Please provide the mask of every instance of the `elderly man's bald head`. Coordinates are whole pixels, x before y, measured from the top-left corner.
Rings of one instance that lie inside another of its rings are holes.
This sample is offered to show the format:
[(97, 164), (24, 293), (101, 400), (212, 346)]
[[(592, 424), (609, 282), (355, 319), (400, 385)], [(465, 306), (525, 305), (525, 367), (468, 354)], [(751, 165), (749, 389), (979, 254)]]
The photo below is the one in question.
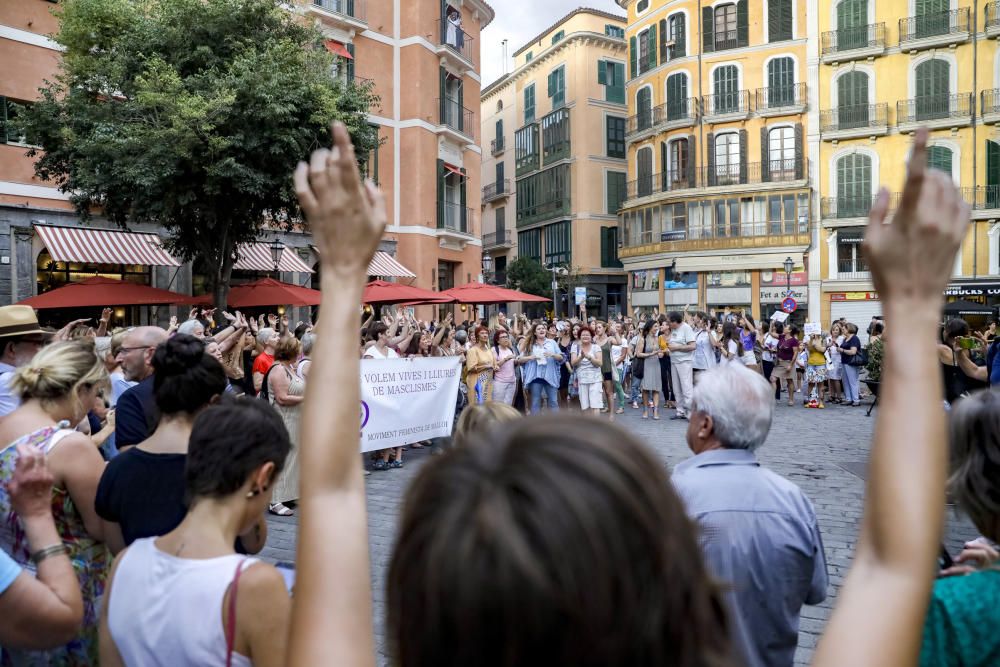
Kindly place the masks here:
[(117, 355), (116, 360), (120, 363), (125, 379), (132, 381), (140, 381), (148, 377), (153, 373), (152, 360), (156, 347), (167, 340), (167, 332), (157, 327), (146, 326), (133, 329), (126, 334), (123, 344)]

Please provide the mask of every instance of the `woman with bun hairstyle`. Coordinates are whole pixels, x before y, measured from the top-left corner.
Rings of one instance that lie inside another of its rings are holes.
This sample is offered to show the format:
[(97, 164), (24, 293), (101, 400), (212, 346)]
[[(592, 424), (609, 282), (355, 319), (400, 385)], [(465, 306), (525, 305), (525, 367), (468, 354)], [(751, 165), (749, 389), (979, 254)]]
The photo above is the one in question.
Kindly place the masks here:
[(25, 528), (12, 503), (6, 488), (16, 466), (18, 445), (34, 447), (41, 451), (53, 476), (52, 511), (61, 542), (66, 546), (82, 593), (84, 613), (82, 628), (68, 644), (48, 651), (21, 651), (4, 649), (4, 664), (31, 665), (74, 665), (97, 664), (97, 627), (100, 601), (111, 561), (110, 553), (103, 543), (113, 536), (94, 509), (94, 497), (105, 463), (90, 438), (71, 427), (82, 420), (99, 392), (108, 387), (108, 377), (104, 362), (97, 357), (93, 343), (81, 340), (55, 343), (39, 351), (30, 362), (15, 372), (11, 387), (21, 400), (21, 405), (0, 422), (0, 442), (7, 443), (0, 452), (0, 548), (31, 573), (36, 570), (26, 538)]
[[(204, 343), (195, 337), (179, 334), (159, 346), (153, 355), (154, 381), (154, 397), (161, 417), (157, 428), (149, 438), (112, 460), (105, 470), (97, 490), (95, 505), (99, 515), (120, 533), (120, 545), (127, 546), (137, 539), (163, 535), (174, 529), (183, 519), (187, 511), (184, 495), (184, 473), (191, 431), (195, 418), (225, 392), (227, 380), (222, 364), (206, 351)], [(242, 549), (255, 554), (263, 545), (263, 540), (254, 540), (252, 532), (241, 538)]]
[[(275, 348), (275, 365), (266, 378), (269, 400), (283, 420), (292, 444), (292, 449), (283, 471), (276, 483), (273, 492), (273, 502), (269, 509), (272, 514), (289, 517), (294, 512), (284, 504), (298, 499), (298, 485), (299, 475), (298, 452), (300, 409), (305, 394), (305, 381), (297, 372), (295, 368), (301, 349), (301, 343), (291, 335), (280, 339)], [(402, 448), (397, 448), (396, 455), (401, 467)], [(384, 455), (388, 459), (388, 449)]]

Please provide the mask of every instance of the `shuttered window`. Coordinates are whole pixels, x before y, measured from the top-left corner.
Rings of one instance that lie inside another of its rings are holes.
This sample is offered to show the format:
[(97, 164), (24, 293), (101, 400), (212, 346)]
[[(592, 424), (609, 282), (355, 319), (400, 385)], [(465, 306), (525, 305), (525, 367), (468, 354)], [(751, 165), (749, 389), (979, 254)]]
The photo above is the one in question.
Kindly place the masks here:
[(545, 252), (544, 257), (546, 265), (557, 264), (569, 265), (571, 261), (571, 226), (570, 221), (562, 221), (544, 227)]
[(950, 109), (950, 63), (945, 60), (936, 58), (921, 63), (915, 68), (916, 98), (916, 112), (918, 120), (928, 120), (948, 117)]
[(795, 91), (794, 60), (790, 57), (781, 57), (770, 60), (767, 67), (768, 85), (767, 103), (769, 108), (774, 108), (792, 105), (795, 101)]
[(689, 142), (687, 138), (672, 140), (668, 145), (667, 178), (666, 183), (668, 188), (674, 189), (683, 185), (687, 185), (687, 180), (690, 169), (690, 161)]
[(675, 73), (668, 77), (666, 83), (666, 91), (667, 95), (666, 104), (666, 110), (667, 120), (676, 120), (688, 117), (688, 82), (686, 73)]
[(1000, 143), (990, 140), (986, 140), (986, 202), (987, 208), (1000, 208)]
[(618, 257), (618, 227), (601, 227), (601, 268), (622, 268), (623, 265)]
[(625, 130), (625, 119), (620, 117), (611, 116), (607, 116), (606, 121), (606, 151), (608, 157), (619, 158), (626, 158)]
[(950, 27), (950, 0), (916, 0), (914, 5), (915, 13), (915, 36), (919, 38), (947, 34)]
[(686, 24), (685, 15), (681, 13), (677, 13), (670, 16), (666, 22), (666, 33), (662, 37), (665, 43), (666, 60), (671, 60), (686, 56)]
[(650, 45), (648, 37), (649, 33), (649, 29), (638, 33), (638, 67), (639, 75), (649, 70), (649, 57)]
[(625, 71), (624, 64), (610, 61), (598, 60), (598, 83), (605, 86), (605, 100), (611, 102), (625, 104)]
[(716, 69), (713, 74), (713, 86), (715, 98), (714, 107), (714, 113), (725, 113), (734, 112), (739, 109), (739, 75), (738, 68), (734, 65), (726, 65)]
[(606, 213), (614, 215), (618, 213), (622, 203), (626, 198), (626, 172), (609, 172), (606, 173)]
[(624, 39), (625, 35), (625, 31), (623, 28), (609, 24), (605, 24), (605, 35), (616, 38)]
[(868, 125), (869, 115), (869, 78), (867, 73), (859, 71), (852, 71), (844, 74), (837, 79), (838, 100), (838, 129), (849, 129)]
[(647, 196), (652, 194), (652, 187), (653, 181), (652, 177), (653, 161), (653, 152), (651, 147), (644, 147), (637, 152), (637, 196)]
[(524, 89), (524, 110), (525, 124), (532, 123), (535, 119), (535, 87), (533, 83)]
[(562, 40), (565, 36), (565, 30), (560, 30), (553, 36), (551, 42), (553, 45), (557, 43)]
[(773, 42), (789, 40), (793, 39), (793, 4), (792, 0), (769, 0), (768, 7), (768, 36), (769, 42)]
[(636, 97), (637, 107), (637, 129), (640, 131), (648, 129), (652, 126), (652, 93), (650, 88), (646, 87), (639, 90)]
[(872, 167), (871, 158), (864, 154), (856, 153), (841, 157), (837, 163), (837, 218), (866, 217), (870, 211), (872, 200)]
[(796, 144), (794, 127), (781, 127), (772, 129), (768, 132), (768, 173), (771, 180), (789, 180), (795, 177), (796, 167)]
[(929, 168), (937, 169), (945, 173), (950, 177), (953, 175), (953, 153), (951, 149), (945, 146), (936, 145), (928, 147), (927, 162)]
[(868, 0), (841, 0), (837, 6), (837, 24), (838, 30), (842, 30), (861, 27), (866, 25), (868, 20)]
[(551, 99), (552, 109), (554, 110), (562, 107), (565, 103), (565, 67), (561, 66), (549, 74), (548, 81), (548, 95)]
[(541, 229), (532, 229), (534, 230), (523, 231), (518, 233), (518, 257), (525, 257), (541, 262)]

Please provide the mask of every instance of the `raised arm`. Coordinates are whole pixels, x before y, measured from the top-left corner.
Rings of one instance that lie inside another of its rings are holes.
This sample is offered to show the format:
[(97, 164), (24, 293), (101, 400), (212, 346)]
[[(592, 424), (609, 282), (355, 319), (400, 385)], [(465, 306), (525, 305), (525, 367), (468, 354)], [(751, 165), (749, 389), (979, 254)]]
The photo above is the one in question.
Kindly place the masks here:
[(320, 386), (336, 386), (343, 390), (333, 403), (317, 392), (307, 392), (301, 424), (300, 516), (298, 538), (298, 579), (293, 604), (288, 661), (289, 667), (309, 667), (324, 664), (364, 667), (375, 666), (365, 492), (361, 467), (357, 465), (360, 392), (359, 385), (360, 364), (357, 353), (358, 305), (361, 301), (367, 266), (378, 245), (386, 220), (384, 199), (373, 183), (361, 183), (354, 150), (345, 127), (338, 122), (333, 129), (334, 149), (314, 151), (309, 165), (300, 164), (295, 173), (295, 189), (319, 249), (324, 303), (320, 313), (310, 376)]
[(885, 313), (896, 331), (907, 333), (886, 338), (878, 415), (871, 452), (864, 513), (855, 558), (814, 658), (814, 667), (900, 667), (917, 665), (925, 614), (936, 571), (936, 560), (942, 531), (947, 455), (945, 416), (941, 406), (942, 382), (936, 359), (935, 336), (945, 288), (969, 219), (969, 208), (948, 176), (926, 168), (927, 129), (917, 131), (902, 199), (891, 225), (885, 223), (889, 207), (889, 193), (882, 189), (872, 210), (864, 248)]

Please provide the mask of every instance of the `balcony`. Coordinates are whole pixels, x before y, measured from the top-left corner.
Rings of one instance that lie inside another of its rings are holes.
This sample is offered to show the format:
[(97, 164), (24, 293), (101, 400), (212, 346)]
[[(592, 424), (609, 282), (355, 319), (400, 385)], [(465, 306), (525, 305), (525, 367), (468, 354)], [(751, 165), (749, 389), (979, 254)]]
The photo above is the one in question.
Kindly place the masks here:
[(1000, 186), (996, 185), (987, 185), (985, 186), (967, 187), (962, 189), (962, 194), (965, 201), (969, 203), (973, 211), (972, 215), (973, 219), (991, 219), (1000, 218)]
[(860, 281), (871, 281), (871, 274), (866, 261), (860, 257), (856, 259), (842, 260), (837, 261), (837, 280)]
[(631, 234), (626, 231), (623, 247), (618, 251), (621, 258), (660, 253), (675, 252), (767, 248), (786, 246), (808, 247), (811, 241), (810, 226), (807, 220), (800, 221), (776, 220), (775, 221), (741, 222), (734, 225), (694, 227), (680, 230)]
[(539, 124), (541, 133), (543, 166), (547, 167), (559, 160), (571, 157), (571, 143), (570, 110), (562, 108), (554, 111), (540, 119)]
[(987, 37), (994, 38), (1000, 36), (1000, 2), (990, 2), (986, 4), (985, 13), (985, 32)]
[(513, 234), (504, 229), (499, 229), (495, 232), (483, 234), (482, 241), (484, 250), (502, 248), (508, 248), (513, 246)]
[(368, 27), (365, 0), (312, 0), (308, 7), (309, 12), (318, 17), (325, 22), (349, 29), (353, 28), (362, 30)]
[[(877, 195), (866, 197), (851, 196), (835, 197), (823, 197), (820, 202), (821, 208), (821, 216), (824, 220), (849, 221), (853, 224), (858, 224), (868, 219), (872, 206), (878, 196)], [(890, 193), (890, 213), (898, 206), (901, 195), (900, 193)]]
[(515, 175), (518, 177), (536, 170), (540, 168), (539, 128), (537, 123), (532, 123), (517, 130), (515, 134)]
[(800, 83), (784, 86), (775, 86), (757, 89), (755, 109), (758, 116), (763, 117), (769, 117), (799, 114), (805, 112), (807, 99), (807, 87), (805, 83)]
[(465, 32), (452, 23), (447, 18), (443, 18), (438, 21), (439, 39), (439, 45), (436, 50), (437, 55), (446, 58), (455, 65), (470, 70), (475, 68), (473, 45), (473, 39)]
[(911, 52), (932, 48), (953, 46), (968, 41), (970, 37), (970, 11), (968, 7), (955, 10), (933, 13), (899, 19), (899, 35), (900, 51)]
[(510, 179), (503, 179), (503, 180), (488, 184), (482, 188), (482, 199), (483, 203), (487, 203), (510, 196), (512, 192), (510, 186)]
[(925, 96), (909, 100), (897, 101), (896, 122), (900, 132), (911, 132), (922, 126), (926, 126), (931, 129), (954, 128), (971, 125), (974, 106), (972, 93), (966, 94)]
[(491, 141), (491, 155), (495, 157), (503, 153), (505, 149), (505, 142), (503, 137), (499, 137)]
[(440, 110), (439, 127), (461, 144), (474, 143), (474, 113), (460, 104), (456, 99), (446, 97), (438, 99)]
[(738, 35), (738, 30), (718, 30), (714, 32), (714, 51), (720, 51), (734, 49), (741, 46)]
[(662, 116), (662, 105), (657, 107), (648, 109), (640, 109), (637, 114), (630, 116), (626, 119), (626, 138), (630, 141), (636, 141), (654, 134), (655, 120), (658, 116)]
[(702, 107), (704, 111), (704, 120), (711, 124), (742, 120), (746, 120), (750, 113), (750, 92), (746, 90), (739, 90), (713, 95), (707, 95), (703, 97)]
[(826, 141), (836, 141), (842, 139), (882, 136), (888, 134), (888, 106), (885, 102), (871, 105), (860, 105), (844, 106), (833, 109), (821, 111), (820, 118), (821, 138)]
[(1000, 122), (1000, 89), (992, 89), (980, 92), (980, 112), (983, 122), (987, 124), (995, 124)]
[(803, 158), (752, 163), (744, 165), (728, 165), (680, 170), (675, 173), (656, 174), (642, 177), (626, 183), (626, 199), (628, 200), (666, 193), (693, 194), (711, 194), (742, 189), (752, 185), (755, 191), (788, 188), (805, 183), (807, 163)]
[(821, 37), (822, 63), (827, 64), (834, 64), (877, 57), (885, 54), (886, 48), (886, 28), (884, 23), (875, 23), (861, 26), (844, 28), (839, 30), (824, 32)]
[(438, 233), (445, 236), (454, 235), (466, 241), (470, 236), (471, 223), (473, 219), (473, 213), (471, 208), (463, 206), (459, 203), (444, 201), (438, 201), (438, 208), (439, 212), (437, 224)]
[(694, 126), (699, 118), (699, 98), (691, 97), (677, 100), (642, 111), (626, 119), (626, 137), (629, 142), (636, 142), (659, 133)]

